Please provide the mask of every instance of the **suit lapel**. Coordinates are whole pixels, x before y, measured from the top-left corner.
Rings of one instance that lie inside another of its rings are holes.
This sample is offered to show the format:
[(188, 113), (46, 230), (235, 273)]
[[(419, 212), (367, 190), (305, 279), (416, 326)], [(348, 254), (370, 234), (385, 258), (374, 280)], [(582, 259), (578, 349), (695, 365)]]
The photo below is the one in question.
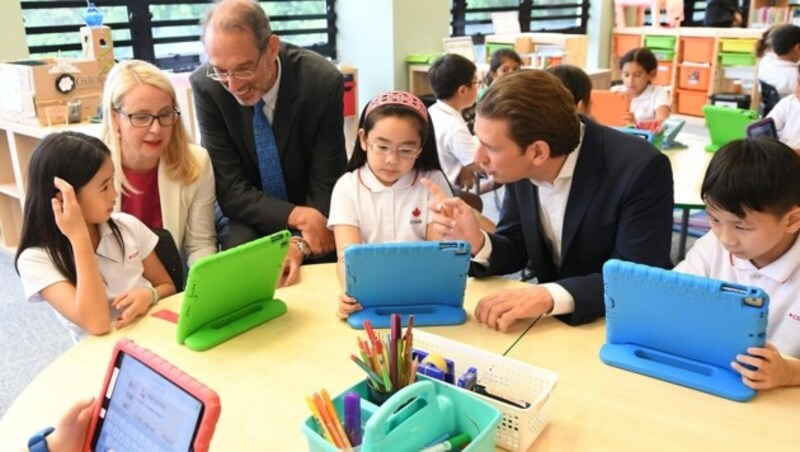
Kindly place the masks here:
[(584, 137), (574, 172), (563, 223), (561, 256), (563, 261), (575, 236), (583, 218), (595, 195), (601, 180), (604, 152), (601, 127), (589, 120), (581, 118), (585, 126)]
[(294, 118), (297, 112), (298, 104), (296, 101), (299, 94), (294, 69), (287, 55), (287, 51), (282, 43), (279, 54), (279, 58), (281, 63), (281, 77), (277, 102), (272, 127), (279, 153), (282, 158), (287, 149), (289, 137), (291, 133), (291, 126), (295, 123)]
[[(553, 280), (555, 275), (554, 266), (551, 257), (551, 252), (544, 237), (541, 229), (540, 216), (540, 209), (538, 197), (538, 187), (526, 179), (515, 184), (520, 188), (517, 193), (517, 199), (520, 217), (522, 226), (525, 230), (527, 253), (537, 277), (543, 280)], [(535, 242), (527, 244), (528, 238)]]

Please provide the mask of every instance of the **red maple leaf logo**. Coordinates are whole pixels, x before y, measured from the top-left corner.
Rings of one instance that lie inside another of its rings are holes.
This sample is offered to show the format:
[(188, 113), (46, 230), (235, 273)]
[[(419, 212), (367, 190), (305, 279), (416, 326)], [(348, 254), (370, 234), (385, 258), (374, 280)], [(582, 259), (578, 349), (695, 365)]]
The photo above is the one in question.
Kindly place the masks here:
[(415, 208), (412, 212), (413, 217), (419, 217), (421, 214), (421, 212), (419, 208)]

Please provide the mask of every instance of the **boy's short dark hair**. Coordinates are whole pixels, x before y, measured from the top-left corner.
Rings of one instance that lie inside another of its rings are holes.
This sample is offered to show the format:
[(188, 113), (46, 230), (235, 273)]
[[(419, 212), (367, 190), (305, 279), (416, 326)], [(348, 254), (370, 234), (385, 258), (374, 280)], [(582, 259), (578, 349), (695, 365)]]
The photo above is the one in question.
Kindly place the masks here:
[(428, 72), (428, 78), (431, 86), (437, 99), (445, 100), (454, 96), (459, 88), (464, 85), (469, 86), (474, 82), (477, 69), (476, 65), (465, 57), (455, 54), (445, 54), (433, 63)]
[(556, 76), (570, 92), (576, 105), (582, 100), (584, 106), (589, 106), (591, 97), (592, 85), (590, 77), (581, 68), (570, 65), (563, 64), (548, 68), (546, 71)]
[(800, 155), (783, 143), (774, 139), (766, 138), (755, 138), (734, 141), (722, 147), (713, 157), (706, 172), (701, 189), (701, 197), (707, 204), (731, 213), (741, 218), (746, 216), (747, 211), (763, 212), (781, 216), (794, 207), (800, 206)]

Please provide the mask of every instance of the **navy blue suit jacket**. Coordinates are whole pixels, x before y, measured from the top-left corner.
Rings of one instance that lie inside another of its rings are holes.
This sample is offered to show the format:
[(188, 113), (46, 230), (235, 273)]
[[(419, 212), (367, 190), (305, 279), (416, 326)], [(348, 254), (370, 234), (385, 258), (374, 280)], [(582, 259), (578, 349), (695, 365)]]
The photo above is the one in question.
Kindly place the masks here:
[(607, 260), (615, 258), (671, 269), (670, 253), (672, 228), (673, 182), (671, 167), (667, 157), (641, 138), (630, 136), (583, 118), (585, 133), (574, 172), (563, 224), (561, 266), (557, 267), (552, 259), (552, 253), (541, 234), (537, 188), (528, 178), (506, 186), (506, 193), (496, 233), (490, 235), (492, 250), (489, 268), (472, 263), (472, 274), (479, 276), (513, 273), (522, 269), (530, 258), (532, 268), (540, 283), (555, 282), (565, 288), (575, 299), (575, 313), (558, 316), (561, 320), (573, 325), (589, 322), (604, 315), (602, 267)]

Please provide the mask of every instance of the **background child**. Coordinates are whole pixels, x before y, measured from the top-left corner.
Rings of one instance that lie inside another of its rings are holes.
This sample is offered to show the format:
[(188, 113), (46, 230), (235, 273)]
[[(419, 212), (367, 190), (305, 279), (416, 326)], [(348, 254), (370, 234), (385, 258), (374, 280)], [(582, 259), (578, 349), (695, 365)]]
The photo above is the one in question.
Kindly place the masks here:
[(626, 91), (631, 97), (631, 107), (630, 114), (624, 119), (631, 124), (649, 121), (664, 121), (669, 117), (671, 108), (669, 94), (663, 87), (652, 85), (652, 81), (657, 75), (657, 61), (655, 55), (648, 48), (637, 48), (629, 51), (620, 59), (620, 70), (622, 71), (623, 85), (612, 87), (612, 91)]
[(113, 182), (114, 170), (109, 150), (99, 139), (75, 132), (64, 132), (46, 136), (35, 149), (30, 162), (22, 235), (15, 262), (28, 301), (47, 301), (55, 310), (76, 342), (88, 334), (106, 334), (110, 329), (112, 321), (121, 329), (143, 314), (161, 298), (175, 293), (175, 287), (154, 251), (158, 237), (136, 218), (124, 213), (112, 214), (117, 195)]
[(793, 93), (797, 84), (797, 66), (800, 59), (800, 27), (790, 24), (776, 26), (766, 31), (756, 45), (756, 56), (761, 59), (757, 68), (758, 79), (773, 86), (782, 98)]
[(548, 68), (546, 71), (558, 77), (572, 95), (577, 108), (578, 113), (589, 116), (591, 115), (591, 99), (592, 83), (590, 77), (581, 68), (570, 65), (564, 64)]
[(794, 93), (785, 97), (778, 102), (768, 115), (775, 121), (776, 128), (780, 140), (796, 151), (800, 151), (800, 66), (796, 70), (796, 77), (797, 83), (794, 89)]
[[(755, 389), (759, 389), (800, 384), (800, 361), (783, 359), (777, 350), (800, 358), (800, 299), (797, 295), (800, 284), (800, 186), (800, 157), (788, 147), (776, 140), (761, 138), (735, 141), (721, 148), (711, 160), (701, 188), (701, 194), (706, 204), (712, 232), (699, 239), (675, 270), (736, 283), (761, 287), (770, 297), (767, 342), (765, 348), (750, 348), (747, 355), (737, 355), (731, 366), (740, 373), (745, 384)], [(753, 366), (755, 370), (746, 369), (742, 364)]]
[[(448, 194), (452, 192), (441, 170), (427, 110), (420, 99), (407, 92), (392, 91), (381, 94), (368, 104), (361, 116), (357, 140), (345, 174), (337, 181), (332, 194), (328, 226), (334, 232), (338, 258), (337, 269), (340, 281), (344, 287), (344, 250), (352, 244), (367, 243), (420, 241), (435, 239), (427, 207), (430, 194), (420, 181), (425, 178), (433, 182)], [(354, 299), (343, 293), (340, 297), (338, 313), (343, 318), (361, 308)]]
[(491, 58), (488, 72), (485, 74), (483, 86), (479, 89), (478, 99), (482, 98), (484, 94), (495, 80), (507, 74), (520, 70), (522, 66), (522, 61), (520, 56), (513, 50), (505, 48), (497, 49), (493, 54)]
[(428, 73), (429, 81), (438, 101), (428, 109), (435, 132), (436, 145), (441, 166), (449, 183), (457, 190), (469, 190), (474, 186), (477, 167), (473, 160), (477, 144), (462, 116), (462, 111), (475, 103), (479, 82), (476, 75), (477, 70), (475, 64), (462, 56), (454, 54), (446, 54), (433, 63)]

